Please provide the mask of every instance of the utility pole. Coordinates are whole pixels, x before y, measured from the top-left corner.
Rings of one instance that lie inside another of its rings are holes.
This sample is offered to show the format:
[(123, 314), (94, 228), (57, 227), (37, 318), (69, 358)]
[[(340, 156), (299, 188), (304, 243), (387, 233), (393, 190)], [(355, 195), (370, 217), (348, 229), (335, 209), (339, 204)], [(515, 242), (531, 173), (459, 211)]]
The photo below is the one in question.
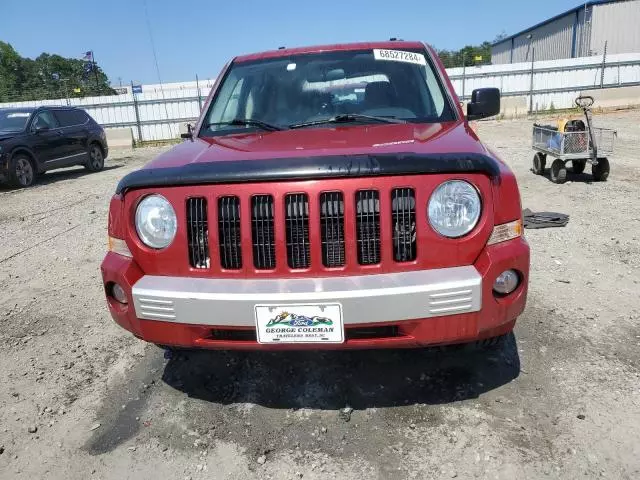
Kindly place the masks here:
[(463, 64), (462, 83), (462, 96), (461, 100), (464, 101), (465, 91), (466, 70), (466, 52), (463, 52)]
[(533, 111), (533, 100), (534, 78), (534, 66), (535, 50), (535, 46), (530, 49), (532, 50), (531, 63), (530, 84), (530, 104), (529, 113), (531, 114)]
[(97, 91), (100, 93), (100, 87), (99, 85), (98, 74), (95, 59), (94, 53), (95, 52), (91, 51), (91, 56), (92, 66), (93, 68)]
[(68, 79), (61, 79), (62, 83), (63, 82), (65, 89), (66, 99), (66, 103), (68, 107), (70, 104), (70, 98), (68, 86)]
[(603, 58), (602, 62), (601, 71), (600, 88), (603, 88), (604, 82), (604, 77), (606, 60), (607, 50), (607, 41), (605, 41), (604, 45)]
[(201, 91), (199, 85), (199, 79), (197, 73), (196, 76), (196, 83), (198, 99), (199, 107), (200, 111), (202, 111), (202, 100)]
[(131, 89), (134, 105), (134, 109), (135, 113), (137, 130), (138, 134), (138, 140), (141, 144), (142, 140), (142, 133), (140, 119), (139, 108), (138, 104), (137, 95), (134, 91), (134, 85), (132, 80), (131, 82)]

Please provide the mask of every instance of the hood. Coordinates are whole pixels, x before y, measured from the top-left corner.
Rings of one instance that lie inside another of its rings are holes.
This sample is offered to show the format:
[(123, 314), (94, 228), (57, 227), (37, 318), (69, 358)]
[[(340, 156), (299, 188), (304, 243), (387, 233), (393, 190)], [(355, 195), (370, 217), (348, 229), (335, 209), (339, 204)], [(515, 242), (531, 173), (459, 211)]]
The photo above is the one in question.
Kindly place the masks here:
[(161, 155), (148, 164), (145, 168), (163, 168), (184, 166), (190, 164), (244, 160), (260, 160), (272, 158), (309, 157), (321, 156), (407, 153), (422, 154), (457, 153), (467, 153), (488, 154), (487, 150), (480, 142), (478, 138), (464, 121), (426, 124), (389, 124), (334, 126), (327, 128), (312, 128), (267, 132), (253, 132), (249, 134), (238, 134), (207, 138), (197, 138), (192, 141), (186, 141)]
[(9, 132), (0, 130), (0, 141), (7, 140), (13, 138), (19, 134), (19, 132)]

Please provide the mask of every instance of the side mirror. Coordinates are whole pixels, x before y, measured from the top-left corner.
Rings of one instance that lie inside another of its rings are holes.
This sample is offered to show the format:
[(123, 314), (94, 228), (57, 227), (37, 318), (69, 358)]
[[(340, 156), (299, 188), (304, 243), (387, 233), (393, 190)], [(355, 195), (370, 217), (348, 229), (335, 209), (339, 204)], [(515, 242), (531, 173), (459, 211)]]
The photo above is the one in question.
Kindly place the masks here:
[(180, 135), (182, 139), (192, 139), (193, 137), (192, 125), (189, 122), (187, 125), (187, 132), (185, 133), (181, 133), (181, 135)]
[(483, 88), (473, 90), (472, 95), (471, 102), (467, 104), (467, 120), (475, 120), (490, 117), (500, 113), (500, 90), (497, 88)]
[(46, 126), (40, 126), (35, 128), (35, 133), (38, 134), (49, 131), (50, 129), (50, 127)]

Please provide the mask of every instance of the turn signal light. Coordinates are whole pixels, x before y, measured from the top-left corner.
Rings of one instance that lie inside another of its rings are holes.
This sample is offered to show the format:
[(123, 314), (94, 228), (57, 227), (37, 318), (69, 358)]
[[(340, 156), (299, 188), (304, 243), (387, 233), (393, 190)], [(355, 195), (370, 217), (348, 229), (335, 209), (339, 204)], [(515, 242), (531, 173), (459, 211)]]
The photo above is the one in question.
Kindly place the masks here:
[(494, 226), (493, 231), (486, 245), (491, 245), (499, 243), (520, 237), (523, 233), (523, 229), (522, 220), (518, 218), (518, 220), (503, 224)]

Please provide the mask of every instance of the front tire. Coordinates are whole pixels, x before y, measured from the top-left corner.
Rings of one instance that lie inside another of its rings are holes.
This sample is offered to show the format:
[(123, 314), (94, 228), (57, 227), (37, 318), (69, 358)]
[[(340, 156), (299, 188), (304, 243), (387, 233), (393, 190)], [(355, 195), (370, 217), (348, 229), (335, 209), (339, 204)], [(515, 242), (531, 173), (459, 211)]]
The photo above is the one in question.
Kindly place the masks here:
[(534, 156), (533, 162), (533, 166), (532, 170), (534, 174), (539, 175), (543, 175), (545, 170), (546, 162), (546, 155), (538, 151)]
[(104, 155), (101, 147), (96, 143), (92, 143), (89, 148), (88, 153), (89, 157), (86, 164), (85, 163), (85, 168), (91, 172), (98, 172), (104, 169)]
[(34, 163), (30, 157), (22, 154), (18, 154), (11, 159), (10, 167), (9, 171), (10, 183), (14, 188), (26, 188), (31, 186), (35, 183), (37, 172)]
[(550, 178), (552, 182), (558, 184), (562, 184), (566, 182), (567, 172), (564, 161), (560, 159), (555, 159), (551, 165), (550, 174)]

